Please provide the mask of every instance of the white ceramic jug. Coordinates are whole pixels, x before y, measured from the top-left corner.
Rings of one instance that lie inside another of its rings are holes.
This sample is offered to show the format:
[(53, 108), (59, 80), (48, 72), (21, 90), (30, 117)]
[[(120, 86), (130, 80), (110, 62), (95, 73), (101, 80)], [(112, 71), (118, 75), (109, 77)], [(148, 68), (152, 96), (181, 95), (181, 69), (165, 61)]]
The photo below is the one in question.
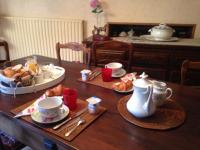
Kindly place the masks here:
[(141, 118), (151, 116), (156, 110), (156, 105), (153, 101), (152, 99), (153, 89), (153, 85), (151, 81), (147, 80), (148, 74), (147, 76), (144, 72), (141, 76), (140, 74), (141, 79), (139, 79), (135, 80), (133, 84), (134, 86), (134, 92), (131, 97), (128, 101), (127, 103), (127, 107), (128, 111), (136, 117)]

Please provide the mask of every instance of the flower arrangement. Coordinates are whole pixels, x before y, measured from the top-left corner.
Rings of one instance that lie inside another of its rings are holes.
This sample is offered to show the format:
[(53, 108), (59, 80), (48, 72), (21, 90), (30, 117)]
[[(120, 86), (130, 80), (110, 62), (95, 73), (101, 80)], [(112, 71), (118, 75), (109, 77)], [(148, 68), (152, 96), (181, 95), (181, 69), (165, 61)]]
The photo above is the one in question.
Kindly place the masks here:
[(99, 14), (103, 12), (103, 10), (101, 4), (99, 0), (90, 0), (90, 5), (92, 8), (92, 13)]
[(100, 15), (103, 11), (103, 9), (100, 1), (98, 0), (90, 0), (90, 5), (92, 9), (92, 14), (93, 12), (96, 16), (96, 26), (99, 27), (101, 23), (100, 16)]

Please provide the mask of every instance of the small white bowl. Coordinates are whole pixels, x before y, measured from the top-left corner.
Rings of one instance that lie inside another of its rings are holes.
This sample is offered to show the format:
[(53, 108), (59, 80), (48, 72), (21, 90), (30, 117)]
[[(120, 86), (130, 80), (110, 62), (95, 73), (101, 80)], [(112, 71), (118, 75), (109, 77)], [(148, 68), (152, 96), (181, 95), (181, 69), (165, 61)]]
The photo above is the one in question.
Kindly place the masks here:
[(61, 106), (62, 108), (63, 103), (62, 99), (57, 97), (49, 97), (45, 98), (45, 99), (38, 102), (37, 108), (39, 112), (40, 114), (41, 112), (41, 115), (47, 118), (53, 118), (55, 117), (59, 114), (60, 110)]

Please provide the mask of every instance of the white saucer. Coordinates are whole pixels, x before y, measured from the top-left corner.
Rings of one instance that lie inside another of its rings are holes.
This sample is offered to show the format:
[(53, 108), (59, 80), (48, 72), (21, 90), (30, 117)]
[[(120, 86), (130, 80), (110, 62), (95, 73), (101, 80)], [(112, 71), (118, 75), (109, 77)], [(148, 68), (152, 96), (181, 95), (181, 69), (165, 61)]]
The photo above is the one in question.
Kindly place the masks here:
[(164, 39), (156, 38), (150, 35), (143, 35), (139, 37), (143, 38), (147, 40), (161, 42), (170, 42), (177, 41), (180, 39), (176, 37), (172, 37), (168, 39)]
[(124, 76), (126, 74), (126, 70), (124, 70), (123, 68), (119, 71), (120, 72), (116, 74), (112, 74), (112, 77), (117, 78)]
[(132, 88), (126, 91), (122, 91), (116, 90), (115, 89), (113, 90), (119, 93), (123, 93), (123, 94), (132, 92), (134, 88), (132, 86)]
[(42, 116), (40, 112), (37, 111), (39, 110), (35, 110), (31, 115), (32, 120), (38, 123), (42, 124), (46, 124), (55, 123), (63, 119), (68, 116), (69, 112), (69, 108), (67, 106), (63, 105), (62, 108), (61, 108), (59, 113), (57, 117), (53, 118), (46, 118)]

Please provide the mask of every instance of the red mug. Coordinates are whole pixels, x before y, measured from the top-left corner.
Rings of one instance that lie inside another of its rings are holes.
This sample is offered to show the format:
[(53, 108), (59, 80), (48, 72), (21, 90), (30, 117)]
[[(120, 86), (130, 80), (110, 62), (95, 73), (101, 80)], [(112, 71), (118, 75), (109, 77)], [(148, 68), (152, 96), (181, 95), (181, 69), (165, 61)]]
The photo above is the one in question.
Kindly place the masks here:
[(108, 82), (112, 81), (112, 69), (108, 68), (102, 68), (102, 78), (104, 82)]
[(77, 91), (75, 89), (65, 88), (63, 91), (63, 100), (65, 105), (68, 106), (69, 109), (71, 110), (75, 110), (77, 106)]

